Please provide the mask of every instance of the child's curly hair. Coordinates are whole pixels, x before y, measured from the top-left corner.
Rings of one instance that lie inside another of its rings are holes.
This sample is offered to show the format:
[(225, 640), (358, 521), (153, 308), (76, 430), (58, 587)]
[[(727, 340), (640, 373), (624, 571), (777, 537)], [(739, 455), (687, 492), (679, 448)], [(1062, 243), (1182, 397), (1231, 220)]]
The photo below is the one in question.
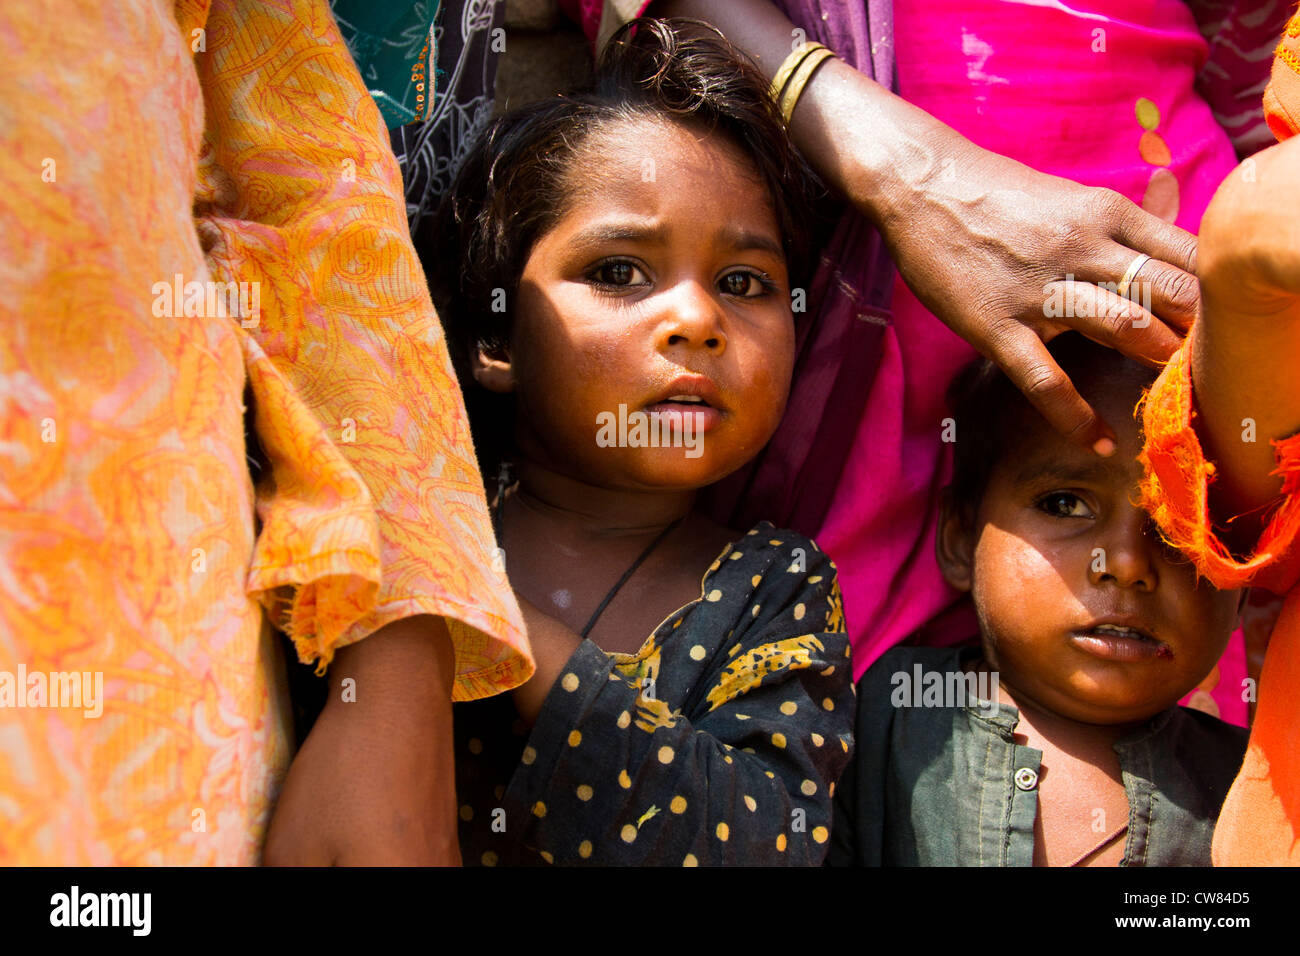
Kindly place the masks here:
[(501, 350), (510, 343), (518, 282), (535, 242), (561, 218), (574, 188), (573, 160), (590, 136), (608, 125), (649, 115), (662, 116), (723, 136), (748, 158), (766, 187), (782, 237), (792, 288), (803, 284), (810, 275), (813, 211), (826, 192), (792, 145), (765, 78), (752, 62), (710, 25), (698, 20), (637, 18), (614, 34), (597, 64), (592, 82), (583, 89), (515, 109), (493, 121), (466, 157), (439, 208), (431, 233), (435, 240), (418, 248), (465, 395), (483, 474), (492, 476), (512, 441), (513, 399), (480, 390), (469, 375), (470, 359), (479, 348)]

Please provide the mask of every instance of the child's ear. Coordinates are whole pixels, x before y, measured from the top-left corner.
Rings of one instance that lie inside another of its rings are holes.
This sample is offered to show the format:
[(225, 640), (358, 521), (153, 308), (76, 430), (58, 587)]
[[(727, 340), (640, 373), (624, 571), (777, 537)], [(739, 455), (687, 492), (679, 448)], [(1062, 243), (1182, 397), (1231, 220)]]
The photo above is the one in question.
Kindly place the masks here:
[(939, 522), (936, 538), (936, 556), (942, 574), (949, 585), (960, 591), (969, 592), (973, 587), (974, 516), (954, 501), (951, 488), (945, 488), (941, 494)]
[(475, 350), (471, 362), (471, 371), (476, 382), (489, 391), (500, 393), (509, 393), (515, 389), (515, 381), (512, 364), (508, 351), (501, 347), (491, 347), (480, 343)]

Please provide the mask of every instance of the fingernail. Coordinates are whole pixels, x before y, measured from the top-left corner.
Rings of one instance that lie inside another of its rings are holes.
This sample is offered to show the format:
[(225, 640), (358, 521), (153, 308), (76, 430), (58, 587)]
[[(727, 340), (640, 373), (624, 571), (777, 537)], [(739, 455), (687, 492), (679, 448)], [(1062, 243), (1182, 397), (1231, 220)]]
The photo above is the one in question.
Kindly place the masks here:
[(1114, 454), (1117, 447), (1115, 441), (1108, 437), (1104, 437), (1095, 442), (1092, 447), (1095, 453), (1102, 457), (1108, 457)]

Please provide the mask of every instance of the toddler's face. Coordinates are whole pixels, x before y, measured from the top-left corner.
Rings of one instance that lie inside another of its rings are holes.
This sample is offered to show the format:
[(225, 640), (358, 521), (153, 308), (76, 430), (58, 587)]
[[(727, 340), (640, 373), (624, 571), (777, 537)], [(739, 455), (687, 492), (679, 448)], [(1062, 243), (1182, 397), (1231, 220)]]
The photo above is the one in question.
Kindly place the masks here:
[(970, 586), (980, 621), (985, 657), (1014, 696), (1071, 719), (1099, 725), (1144, 720), (1178, 701), (1206, 676), (1222, 653), (1235, 621), (1240, 591), (1218, 591), (1197, 579), (1191, 563), (1163, 543), (1147, 514), (1137, 506), (1139, 432), (1131, 411), (1148, 376), (1127, 361), (1102, 388), (1083, 388), (1087, 399), (1117, 431), (1118, 451), (1105, 460), (1064, 440), (1036, 414), (1022, 414), (1007, 426), (1022, 429), (1022, 436), (995, 467), (977, 515), (974, 537), (967, 537), (969, 575), (963, 582), (959, 567), (953, 584)]
[(787, 400), (794, 355), (793, 317), (781, 236), (764, 187), (742, 155), (726, 142), (666, 121), (639, 118), (596, 133), (580, 152), (570, 176), (573, 196), (561, 220), (534, 245), (520, 281), (512, 339), (510, 373), (517, 400), (517, 442), (524, 455), (591, 484), (630, 490), (682, 490), (705, 486), (732, 472), (758, 453), (774, 432)]

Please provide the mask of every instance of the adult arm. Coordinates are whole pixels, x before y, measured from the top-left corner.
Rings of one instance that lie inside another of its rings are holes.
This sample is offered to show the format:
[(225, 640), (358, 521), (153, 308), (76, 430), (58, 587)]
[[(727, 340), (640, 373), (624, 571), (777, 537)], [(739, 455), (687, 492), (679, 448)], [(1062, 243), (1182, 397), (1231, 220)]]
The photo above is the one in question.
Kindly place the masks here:
[[(994, 359), (1057, 429), (1085, 448), (1112, 435), (1049, 355), (1044, 343), (1070, 327), (1151, 365), (1171, 356), (1197, 309), (1194, 236), (1147, 213), (1117, 193), (1050, 176), (983, 149), (843, 62), (832, 59), (819, 69), (805, 89), (792, 116), (791, 137), (823, 178), (879, 227), (905, 280), (927, 307), (984, 354)], [(769, 0), (657, 0), (646, 12), (658, 16), (687, 16), (708, 20), (755, 60), (770, 79), (792, 48), (795, 27)], [(1139, 252), (1152, 256), (1139, 277), (1151, 285), (1152, 314), (1094, 283), (1117, 283)], [(1069, 275), (1075, 276), (1077, 311), (1092, 314), (1048, 319), (1044, 304)]]
[(1208, 458), (1216, 464), (1216, 482), (1211, 486), (1211, 510), (1220, 523), (1239, 515), (1247, 516), (1230, 527), (1229, 545), (1246, 552), (1261, 529), (1262, 508), (1277, 500), (1283, 488), (1272, 443), (1300, 431), (1300, 376), (1296, 375), (1300, 346), (1300, 218), (1295, 196), (1300, 177), (1300, 139), (1294, 138), (1257, 154), (1222, 183), (1208, 209), (1202, 224), (1201, 257), (1202, 316), (1192, 332), (1190, 345), (1197, 434)]
[(363, 640), (339, 649), (330, 670), (329, 700), (292, 765), (276, 808), (263, 856), (267, 864), (459, 865), (460, 859), (456, 829), (451, 700), (455, 653), (443, 618), (419, 615), (391, 623)]

